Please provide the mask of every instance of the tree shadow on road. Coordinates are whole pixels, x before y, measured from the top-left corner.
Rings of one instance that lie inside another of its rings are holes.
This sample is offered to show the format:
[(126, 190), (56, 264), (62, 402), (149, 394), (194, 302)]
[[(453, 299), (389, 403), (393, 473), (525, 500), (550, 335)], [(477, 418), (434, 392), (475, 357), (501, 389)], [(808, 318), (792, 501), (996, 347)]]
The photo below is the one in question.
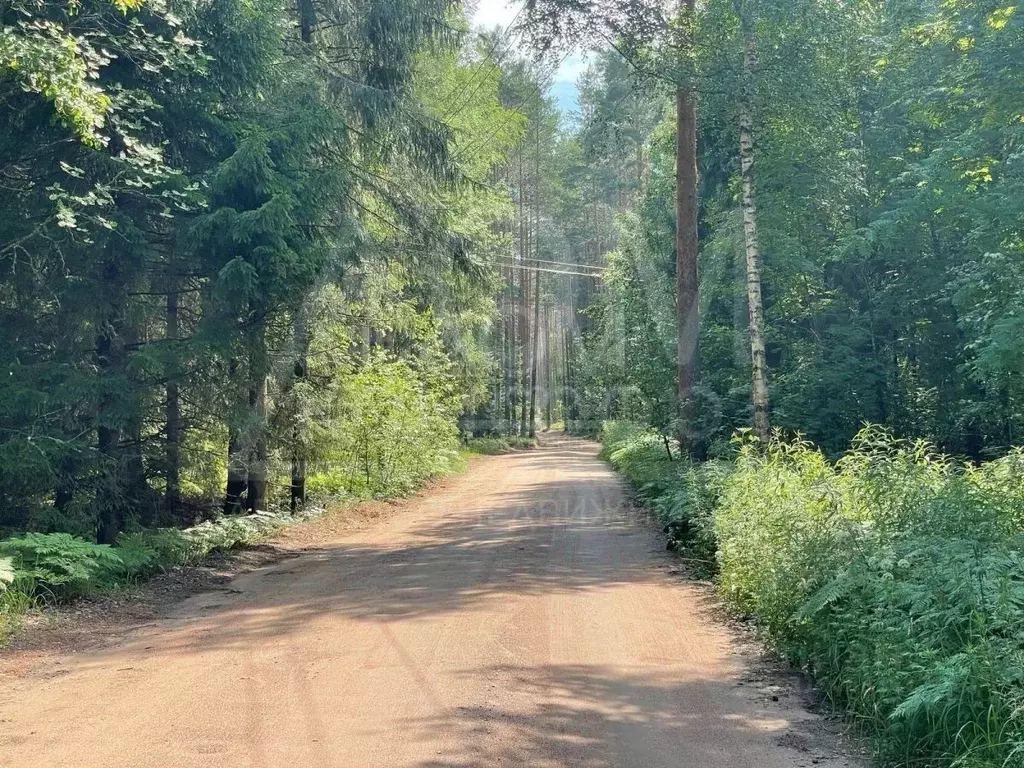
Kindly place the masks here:
[(600, 665), (552, 665), (529, 668), (501, 666), (487, 670), (494, 683), (492, 703), (456, 708), (408, 724), (412, 741), (450, 734), (440, 753), (417, 764), (423, 768), (468, 768), (472, 766), (509, 765), (638, 768), (771, 768), (809, 763), (836, 768), (850, 764), (831, 752), (832, 743), (817, 719), (784, 703), (757, 702), (733, 680), (676, 679), (655, 668), (630, 674)]
[(577, 476), (545, 478), (543, 464), (552, 460), (573, 467), (573, 459), (559, 459), (539, 453), (529, 458), (540, 479), (516, 487), (516, 492), (490, 496), (415, 527), (393, 542), (375, 535), (371, 542), (337, 543), (308, 551), (300, 557), (239, 578), (228, 590), (203, 594), (181, 605), (179, 620), (201, 622), (204, 626), (202, 650), (248, 644), (299, 630), (305, 622), (337, 614), (358, 620), (375, 621), (436, 617), (509, 597), (597, 589), (666, 578), (663, 545), (647, 526), (641, 526), (623, 503), (620, 482), (605, 471), (578, 472)]

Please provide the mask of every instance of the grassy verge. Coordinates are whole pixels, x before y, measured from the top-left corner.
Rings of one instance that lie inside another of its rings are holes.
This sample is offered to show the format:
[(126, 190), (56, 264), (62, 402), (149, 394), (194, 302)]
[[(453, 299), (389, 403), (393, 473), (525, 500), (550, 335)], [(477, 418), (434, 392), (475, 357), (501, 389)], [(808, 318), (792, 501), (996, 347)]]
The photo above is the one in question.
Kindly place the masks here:
[(0, 574), (5, 574), (0, 600), (0, 643), (18, 630), (26, 613), (34, 609), (107, 590), (133, 585), (174, 567), (200, 564), (213, 553), (254, 544), (264, 540), (281, 527), (310, 519), (322, 513), (322, 506), (297, 514), (260, 513), (205, 522), (191, 528), (143, 530), (121, 536), (116, 546), (99, 545), (65, 533), (28, 533), (0, 541)]
[(603, 431), (603, 455), (636, 485), (639, 493), (664, 522), (675, 546), (702, 561), (712, 561), (720, 592), (738, 612), (758, 622), (776, 649), (814, 676), (830, 696), (872, 740), (881, 765), (939, 768), (1019, 768), (1024, 762), (1024, 455), (1019, 451), (981, 466), (969, 466), (934, 451), (927, 443), (896, 440), (876, 430), (864, 431), (841, 461), (831, 462), (808, 443), (775, 441), (770, 445), (739, 444), (735, 461), (695, 465), (669, 460), (660, 438), (630, 425), (611, 423)]

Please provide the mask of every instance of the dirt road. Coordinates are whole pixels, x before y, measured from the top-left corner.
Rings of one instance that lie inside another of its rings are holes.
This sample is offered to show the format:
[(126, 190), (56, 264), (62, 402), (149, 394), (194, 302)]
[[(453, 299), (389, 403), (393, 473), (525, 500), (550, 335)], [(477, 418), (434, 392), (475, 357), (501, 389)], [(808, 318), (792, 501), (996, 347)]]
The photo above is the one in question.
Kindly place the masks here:
[(6, 681), (0, 694), (0, 766), (354, 766), (629, 766), (637, 768), (770, 768), (816, 764), (836, 768), (854, 764), (834, 753), (832, 739), (784, 682), (779, 689), (715, 617), (707, 592), (678, 578), (655, 530), (623, 505), (620, 482), (597, 458), (594, 443), (563, 440), (531, 452), (481, 459), (465, 474), (371, 529), (327, 540), (296, 558), (239, 577), (225, 589), (187, 599), (168, 620), (131, 634), (113, 648), (64, 658), (27, 678)]

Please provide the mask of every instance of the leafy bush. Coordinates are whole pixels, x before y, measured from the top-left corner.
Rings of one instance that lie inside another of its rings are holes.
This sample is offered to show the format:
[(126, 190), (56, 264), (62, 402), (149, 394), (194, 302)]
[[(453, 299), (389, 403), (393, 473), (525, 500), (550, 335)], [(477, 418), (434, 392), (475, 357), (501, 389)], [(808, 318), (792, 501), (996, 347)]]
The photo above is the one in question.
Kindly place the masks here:
[(735, 605), (759, 619), (778, 648), (813, 673), (837, 703), (848, 709), (875, 738), (885, 763), (945, 766), (1024, 766), (1024, 571), (1021, 556), (1019, 452), (978, 467), (965, 466), (935, 452), (927, 443), (896, 440), (874, 429), (860, 434), (850, 453), (834, 465), (808, 444), (773, 442), (767, 449), (745, 445), (715, 513), (722, 591)]
[(176, 529), (158, 529), (120, 535), (116, 551), (124, 562), (123, 576), (144, 577), (168, 570), (173, 566), (193, 563), (201, 559), (202, 553), (188, 532)]
[(717, 550), (719, 589), (735, 608), (757, 620), (778, 650), (813, 673), (836, 703), (873, 737), (883, 764), (967, 768), (1024, 767), (1024, 450), (976, 467), (940, 455), (925, 441), (900, 441), (875, 428), (862, 431), (845, 457), (834, 463), (805, 441), (741, 442), (736, 462), (689, 466), (658, 450), (659, 437), (632, 425), (612, 423), (605, 426), (603, 454), (633, 482), (679, 546), (704, 555)]
[(445, 376), (430, 376), (414, 368), (406, 361), (375, 354), (362, 369), (340, 378), (335, 399), (323, 415), (314, 420), (315, 445), (310, 455), (322, 457), (311, 463), (310, 470), (315, 477), (314, 488), (340, 490), (357, 497), (401, 495), (410, 492), (431, 478), (451, 472), (460, 464), (456, 418), (460, 402), (448, 389), (449, 381)]

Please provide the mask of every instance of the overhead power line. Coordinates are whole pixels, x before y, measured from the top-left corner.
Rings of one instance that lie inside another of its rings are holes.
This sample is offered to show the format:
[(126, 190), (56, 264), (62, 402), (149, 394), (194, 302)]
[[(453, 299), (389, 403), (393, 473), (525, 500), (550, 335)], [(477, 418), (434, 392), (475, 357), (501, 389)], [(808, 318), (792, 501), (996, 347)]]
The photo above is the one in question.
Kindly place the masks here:
[(606, 267), (595, 265), (576, 262), (566, 262), (543, 259), (535, 257), (522, 257), (521, 261), (535, 262), (543, 264), (553, 265), (577, 269), (588, 269), (600, 271), (604, 271)]
[(535, 267), (547, 269), (565, 269), (578, 272), (586, 272), (600, 275), (604, 272), (603, 268), (595, 267), (591, 267), (587, 265), (564, 262), (553, 262), (542, 260), (537, 261), (532, 259), (520, 260), (513, 260), (506, 257), (499, 257), (498, 261), (502, 266), (523, 267)]
[[(462, 112), (469, 104), (482, 86), (483, 81), (477, 84), (475, 88), (470, 89), (479, 78), (490, 61), (494, 61), (495, 65), (500, 67), (503, 62), (501, 61), (511, 48), (512, 40), (520, 34), (517, 30), (513, 36), (515, 24), (525, 8), (524, 4), (506, 28), (501, 30), (501, 34), (496, 34), (492, 44), (480, 62), (476, 65), (468, 83), (462, 88), (463, 92), (469, 92), (468, 96), (453, 112), (449, 111), (442, 119), (446, 123)], [(496, 62), (493, 58), (495, 51), (502, 42), (510, 44), (505, 49), (502, 56)], [(452, 93), (446, 100), (454, 97), (456, 93)], [(502, 39), (507, 36), (507, 40)]]
[(491, 266), (508, 267), (533, 272), (540, 272), (553, 274), (568, 275), (587, 277), (595, 279), (602, 279), (603, 275), (598, 272), (589, 272), (570, 270), (561, 270), (544, 267), (527, 265), (520, 262), (495, 262)]

